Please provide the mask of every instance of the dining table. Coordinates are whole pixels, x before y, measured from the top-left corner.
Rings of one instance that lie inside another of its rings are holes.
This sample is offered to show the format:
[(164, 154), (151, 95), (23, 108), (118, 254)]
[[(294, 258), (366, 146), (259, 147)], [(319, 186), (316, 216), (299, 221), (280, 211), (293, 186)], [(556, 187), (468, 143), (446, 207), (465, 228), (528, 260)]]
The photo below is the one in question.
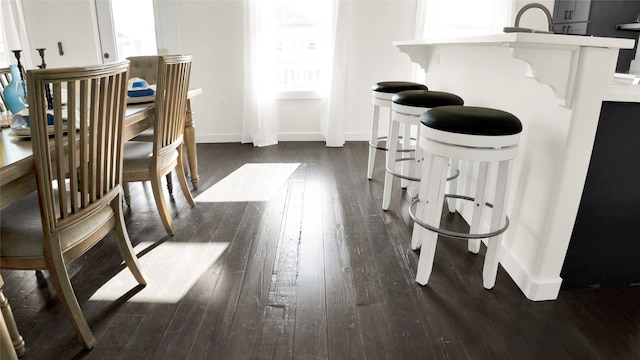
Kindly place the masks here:
[[(10, 128), (2, 128), (0, 142), (0, 211), (23, 197), (36, 190), (36, 183), (32, 145), (29, 137), (14, 135)], [(130, 140), (145, 130), (153, 127), (155, 105), (153, 101), (138, 103), (131, 103), (127, 105), (124, 122), (123, 140)], [(195, 131), (191, 107), (191, 99), (203, 92), (200, 88), (188, 90), (187, 101), (187, 108), (185, 116), (184, 142), (186, 151), (187, 165), (190, 179), (194, 190), (198, 190), (198, 174)]]

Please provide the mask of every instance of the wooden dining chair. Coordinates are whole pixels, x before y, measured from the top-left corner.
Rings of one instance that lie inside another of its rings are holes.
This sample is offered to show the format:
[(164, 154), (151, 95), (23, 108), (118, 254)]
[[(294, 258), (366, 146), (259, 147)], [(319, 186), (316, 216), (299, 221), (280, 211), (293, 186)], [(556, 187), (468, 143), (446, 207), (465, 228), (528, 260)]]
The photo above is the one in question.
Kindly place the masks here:
[(4, 99), (3, 92), (4, 89), (11, 81), (10, 69), (8, 67), (6, 68), (0, 68), (0, 112), (4, 112), (9, 110), (7, 106)]
[(160, 57), (156, 89), (153, 141), (127, 141), (124, 145), (124, 157), (123, 182), (151, 181), (154, 199), (164, 227), (170, 235), (174, 235), (175, 231), (162, 189), (162, 183), (161, 179), (175, 169), (178, 180), (183, 193), (188, 203), (193, 207), (195, 203), (188, 186), (184, 169), (183, 138), (187, 98), (192, 59), (191, 55), (169, 55)]
[[(149, 85), (156, 85), (157, 81), (158, 65), (160, 61), (160, 55), (145, 55), (143, 56), (131, 56), (126, 59), (130, 61), (129, 74), (129, 78), (139, 78), (144, 79)], [(144, 131), (133, 138), (132, 141), (143, 141), (154, 142), (153, 130), (152, 128)], [(166, 184), (170, 197), (173, 197), (173, 187), (171, 173), (169, 173), (165, 176), (166, 180)], [(130, 197), (128, 187), (125, 187), (125, 201), (128, 206), (130, 206)]]
[(0, 346), (0, 360), (21, 358), (25, 353), (25, 343), (18, 330), (11, 308), (7, 299), (3, 294), (2, 289), (4, 285), (4, 280), (0, 274)]
[[(82, 312), (72, 287), (66, 265), (86, 252), (111, 232), (126, 264), (139, 284), (146, 284), (128, 235), (123, 218), (121, 187), (122, 175), (122, 138), (126, 101), (128, 61), (84, 67), (31, 70), (27, 72), (29, 95), (29, 119), (37, 186), (37, 191), (4, 209), (0, 214), (0, 268), (23, 270), (48, 270), (58, 296), (80, 339), (86, 348), (92, 348), (96, 341)], [(53, 110), (48, 113), (45, 98), (45, 85), (51, 86), (53, 98)], [(54, 125), (47, 125), (52, 115)]]

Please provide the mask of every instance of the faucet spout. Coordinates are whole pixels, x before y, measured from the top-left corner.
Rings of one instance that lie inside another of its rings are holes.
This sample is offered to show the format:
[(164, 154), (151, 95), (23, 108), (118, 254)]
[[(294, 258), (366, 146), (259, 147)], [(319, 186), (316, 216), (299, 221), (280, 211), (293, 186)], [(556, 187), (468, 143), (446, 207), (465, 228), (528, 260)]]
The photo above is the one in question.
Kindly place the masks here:
[(553, 32), (552, 20), (552, 16), (549, 10), (543, 5), (539, 3), (531, 3), (522, 7), (518, 12), (515, 19), (515, 25), (514, 23), (515, 28), (519, 28), (519, 25), (520, 19), (524, 12), (532, 8), (536, 8), (542, 10), (545, 14), (547, 19), (548, 25), (548, 30), (549, 32)]

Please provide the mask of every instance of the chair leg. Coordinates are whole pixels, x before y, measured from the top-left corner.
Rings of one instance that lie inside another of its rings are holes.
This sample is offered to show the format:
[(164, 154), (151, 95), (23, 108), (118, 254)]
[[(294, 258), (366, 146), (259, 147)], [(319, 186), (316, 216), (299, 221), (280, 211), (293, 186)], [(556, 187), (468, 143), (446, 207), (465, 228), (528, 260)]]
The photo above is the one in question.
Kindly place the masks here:
[[(402, 128), (403, 128), (402, 149), (405, 150), (410, 148), (411, 138), (411, 125), (407, 123), (403, 123)], [(409, 175), (410, 169), (410, 164), (406, 161), (401, 161), (401, 174), (405, 175), (405, 176)], [(405, 179), (400, 178), (401, 188), (405, 189), (408, 187), (409, 181)], [(409, 157), (411, 153), (405, 152), (403, 157)]]
[(390, 126), (387, 144), (388, 144), (388, 149), (386, 159), (386, 168), (385, 175), (383, 192), (382, 209), (386, 211), (389, 208), (391, 196), (394, 177), (391, 173), (389, 169), (394, 172), (396, 167), (396, 161), (398, 145), (398, 141), (397, 140), (399, 132), (399, 122), (395, 121), (392, 121)]
[[(425, 153), (421, 150), (422, 156), (421, 154), (420, 174), (421, 180), (419, 184), (418, 195), (420, 201), (417, 205), (416, 214), (417, 218), (423, 220), (425, 219), (424, 211), (427, 199), (428, 181), (428, 175), (430, 175), (432, 155)], [(413, 224), (413, 228), (411, 242), (411, 249), (416, 250), (422, 246), (422, 237), (424, 232), (429, 231), (417, 224)]]
[[(455, 159), (451, 159), (450, 166), (450, 172), (449, 177), (454, 176), (458, 173), (459, 169), (459, 162), (461, 161)], [(449, 193), (454, 194), (458, 194), (457, 189), (458, 177), (457, 177), (448, 182), (449, 188)], [(447, 199), (448, 209), (450, 213), (456, 213), (456, 199), (454, 198)]]
[(117, 196), (111, 204), (114, 210), (116, 220), (114, 237), (119, 250), (124, 261), (138, 283), (146, 286), (147, 282), (141, 270), (139, 263), (132, 246), (129, 238), (124, 219), (121, 199)]
[(162, 192), (162, 185), (161, 176), (156, 175), (155, 174), (151, 180), (152, 190), (157, 209), (163, 224), (166, 230), (169, 235), (174, 235), (175, 233), (170, 214), (167, 206), (166, 201)]
[(83, 344), (88, 349), (93, 348), (97, 343), (83, 314), (71, 285), (62, 255), (58, 241), (52, 241), (56, 247), (51, 249), (51, 256), (47, 257), (48, 261), (48, 268), (55, 288), (59, 298), (67, 314), (71, 320), (77, 335)]
[(184, 172), (184, 168), (180, 166), (184, 158), (184, 154), (182, 150), (178, 149), (179, 153), (178, 160), (178, 166), (176, 166), (176, 174), (178, 178), (182, 191), (187, 201), (191, 207), (195, 207), (195, 202), (189, 188), (186, 177), (186, 173)]
[[(4, 359), (6, 356), (7, 359), (24, 356), (25, 350), (25, 343), (22, 337), (19, 333), (12, 311), (7, 298), (4, 295), (2, 291), (3, 281), (2, 277), (0, 275), (0, 308), (1, 312), (0, 319), (4, 323), (0, 325), (0, 332), (3, 336), (2, 339), (3, 345), (3, 350), (0, 354), (0, 358)], [(15, 350), (7, 351), (13, 348)], [(4, 350), (7, 350), (6, 355)]]
[[(431, 165), (427, 187), (426, 202), (421, 219), (428, 224), (438, 227), (440, 226), (441, 213), (444, 201), (444, 192), (446, 184), (446, 169), (448, 165), (448, 159), (437, 156), (432, 156)], [(432, 271), (438, 235), (437, 233), (426, 230), (422, 232), (422, 242), (416, 278), (416, 282), (422, 285), (426, 285), (430, 277)]]
[(124, 199), (127, 206), (130, 207), (130, 194), (129, 183), (127, 182), (123, 182), (122, 185), (123, 190), (124, 194)]
[[(507, 190), (512, 162), (509, 160), (499, 162), (497, 175), (494, 205), (491, 221), (491, 225), (490, 229), (494, 231), (504, 226), (506, 213)], [(483, 267), (483, 287), (490, 290), (495, 284), (500, 258), (501, 244), (502, 234), (488, 239), (488, 244)]]
[(374, 146), (377, 146), (378, 142), (378, 131), (380, 108), (378, 105), (374, 105), (373, 112), (372, 124), (370, 138), (370, 144), (373, 144), (373, 146), (369, 146), (368, 163), (367, 173), (367, 177), (370, 181), (372, 179), (374, 167), (375, 158), (377, 150)]
[(171, 173), (170, 172), (165, 176), (167, 184), (167, 188), (169, 195), (170, 198), (173, 199), (173, 186)]
[[(489, 163), (487, 162), (480, 162), (474, 198), (475, 198), (470, 227), (470, 233), (475, 234), (479, 233), (481, 228), (485, 205), (486, 186)], [(468, 239), (468, 251), (477, 254), (480, 249), (480, 239)]]

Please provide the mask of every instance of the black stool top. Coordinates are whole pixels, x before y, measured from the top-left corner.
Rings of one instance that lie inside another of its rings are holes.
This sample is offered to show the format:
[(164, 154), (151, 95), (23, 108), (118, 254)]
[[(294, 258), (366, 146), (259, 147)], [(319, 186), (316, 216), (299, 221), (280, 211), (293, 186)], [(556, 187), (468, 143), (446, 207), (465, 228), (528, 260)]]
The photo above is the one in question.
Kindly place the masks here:
[(420, 115), (421, 123), (428, 127), (438, 130), (462, 134), (492, 136), (502, 136), (518, 134), (522, 131), (522, 125), (519, 119), (510, 113), (501, 110), (479, 107), (473, 107), (452, 105), (454, 106), (444, 106), (431, 109)]
[(392, 97), (393, 102), (401, 105), (428, 108), (432, 108), (449, 105), (463, 105), (464, 103), (463, 99), (456, 95), (451, 93), (425, 90), (409, 90), (405, 91), (401, 91)]
[(413, 82), (399, 81), (387, 81), (383, 82), (379, 82), (372, 86), (372, 90), (377, 92), (388, 93), (396, 93), (401, 91), (410, 90), (428, 90), (427, 86), (423, 84)]

